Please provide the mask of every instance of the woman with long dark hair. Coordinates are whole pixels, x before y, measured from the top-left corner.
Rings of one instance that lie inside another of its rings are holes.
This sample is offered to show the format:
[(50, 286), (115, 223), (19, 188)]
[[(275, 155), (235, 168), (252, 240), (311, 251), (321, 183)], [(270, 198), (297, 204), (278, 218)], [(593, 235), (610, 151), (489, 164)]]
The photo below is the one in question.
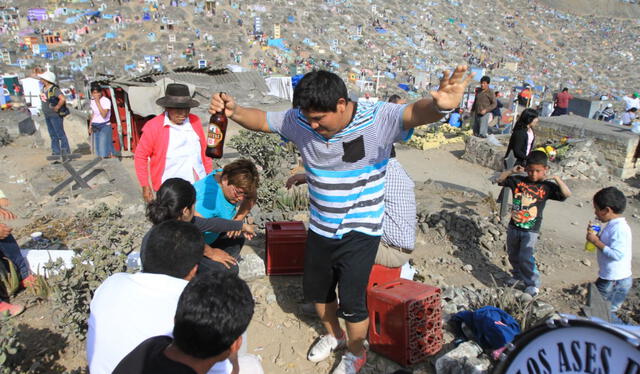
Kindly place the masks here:
[(505, 156), (506, 159), (512, 150), (516, 160), (516, 165), (524, 166), (528, 154), (534, 149), (535, 137), (533, 130), (537, 124), (539, 115), (537, 111), (531, 108), (526, 108), (520, 115), (514, 127)]
[[(226, 232), (241, 231), (246, 238), (251, 239), (255, 234), (254, 227), (241, 221), (218, 218), (204, 218), (195, 216), (196, 191), (191, 183), (179, 178), (170, 178), (163, 183), (157, 193), (155, 199), (148, 203), (146, 210), (146, 217), (155, 225), (168, 220), (178, 220), (192, 223), (202, 232), (214, 232), (221, 233)], [(205, 245), (204, 256), (212, 261), (221, 263), (227, 268), (234, 268), (237, 272), (237, 261), (227, 252)], [(141, 252), (145, 248), (147, 237), (146, 235), (142, 243)]]

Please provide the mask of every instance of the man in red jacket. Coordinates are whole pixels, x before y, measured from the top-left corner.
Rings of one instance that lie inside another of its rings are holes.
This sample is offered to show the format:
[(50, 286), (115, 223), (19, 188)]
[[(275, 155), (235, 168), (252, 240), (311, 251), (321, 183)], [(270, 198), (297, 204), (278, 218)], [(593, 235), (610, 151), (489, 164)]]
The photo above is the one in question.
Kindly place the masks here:
[(564, 115), (568, 114), (569, 101), (573, 99), (573, 96), (568, 92), (568, 88), (564, 87), (562, 91), (556, 95), (554, 106), (554, 110), (551, 116), (557, 116)]
[(136, 173), (142, 189), (143, 198), (147, 202), (153, 200), (154, 194), (165, 180), (171, 178), (181, 178), (192, 183), (212, 172), (212, 159), (205, 156), (206, 140), (201, 121), (198, 116), (189, 113), (191, 108), (199, 106), (199, 102), (192, 99), (187, 85), (173, 83), (168, 85), (165, 90), (165, 96), (157, 100), (156, 104), (165, 108), (164, 112), (147, 122), (142, 129), (143, 133), (137, 146), (134, 158)]

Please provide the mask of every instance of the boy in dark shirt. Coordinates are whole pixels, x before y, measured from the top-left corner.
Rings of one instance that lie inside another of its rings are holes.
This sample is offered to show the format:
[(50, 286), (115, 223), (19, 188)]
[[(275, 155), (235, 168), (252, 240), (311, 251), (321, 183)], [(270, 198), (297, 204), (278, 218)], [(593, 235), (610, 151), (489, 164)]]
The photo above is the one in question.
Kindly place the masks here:
[[(518, 282), (522, 282), (525, 286), (525, 292), (533, 296), (537, 295), (539, 291), (540, 279), (534, 258), (535, 248), (542, 221), (542, 215), (547, 199), (563, 201), (570, 196), (571, 192), (565, 183), (557, 176), (547, 177), (546, 174), (549, 168), (547, 164), (547, 155), (541, 151), (534, 151), (527, 157), (526, 168), (518, 165), (511, 169), (504, 171), (497, 179), (498, 185), (510, 188), (513, 194), (513, 200), (512, 215), (507, 232), (507, 249), (513, 276), (508, 283), (514, 285)], [(524, 171), (528, 173), (526, 177), (513, 175)], [(554, 179), (554, 183), (547, 179)]]
[[(242, 334), (246, 331), (254, 312), (254, 301), (247, 284), (235, 275), (224, 273), (208, 273), (197, 275), (185, 288), (178, 302), (173, 333), (174, 337), (166, 336), (158, 336), (150, 338), (140, 344), (121, 361), (112, 373), (117, 374), (195, 374), (206, 373), (215, 363), (225, 360), (233, 353), (238, 352), (242, 342)], [(240, 372), (263, 373), (259, 363), (240, 360)]]

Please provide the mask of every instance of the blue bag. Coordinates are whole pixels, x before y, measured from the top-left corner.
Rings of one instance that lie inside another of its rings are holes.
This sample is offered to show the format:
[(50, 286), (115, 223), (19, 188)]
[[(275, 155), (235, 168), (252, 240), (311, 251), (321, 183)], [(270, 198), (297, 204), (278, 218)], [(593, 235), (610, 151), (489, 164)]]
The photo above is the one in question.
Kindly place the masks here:
[(497, 349), (502, 347), (513, 340), (521, 331), (519, 324), (513, 317), (504, 311), (496, 307), (490, 306), (485, 306), (473, 312), (467, 311), (459, 312), (452, 317), (452, 322), (458, 325), (458, 330), (462, 321), (471, 329), (474, 335), (474, 339), (484, 348), (491, 349)]

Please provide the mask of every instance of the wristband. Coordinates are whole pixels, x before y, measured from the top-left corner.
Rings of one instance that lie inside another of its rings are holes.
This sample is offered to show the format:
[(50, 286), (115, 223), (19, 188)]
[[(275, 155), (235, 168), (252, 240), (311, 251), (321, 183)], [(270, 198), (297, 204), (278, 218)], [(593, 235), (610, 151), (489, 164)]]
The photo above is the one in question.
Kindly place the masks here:
[(433, 106), (439, 114), (448, 114), (452, 113), (454, 109), (444, 110), (440, 109), (436, 103), (434, 99), (433, 102), (432, 100)]

